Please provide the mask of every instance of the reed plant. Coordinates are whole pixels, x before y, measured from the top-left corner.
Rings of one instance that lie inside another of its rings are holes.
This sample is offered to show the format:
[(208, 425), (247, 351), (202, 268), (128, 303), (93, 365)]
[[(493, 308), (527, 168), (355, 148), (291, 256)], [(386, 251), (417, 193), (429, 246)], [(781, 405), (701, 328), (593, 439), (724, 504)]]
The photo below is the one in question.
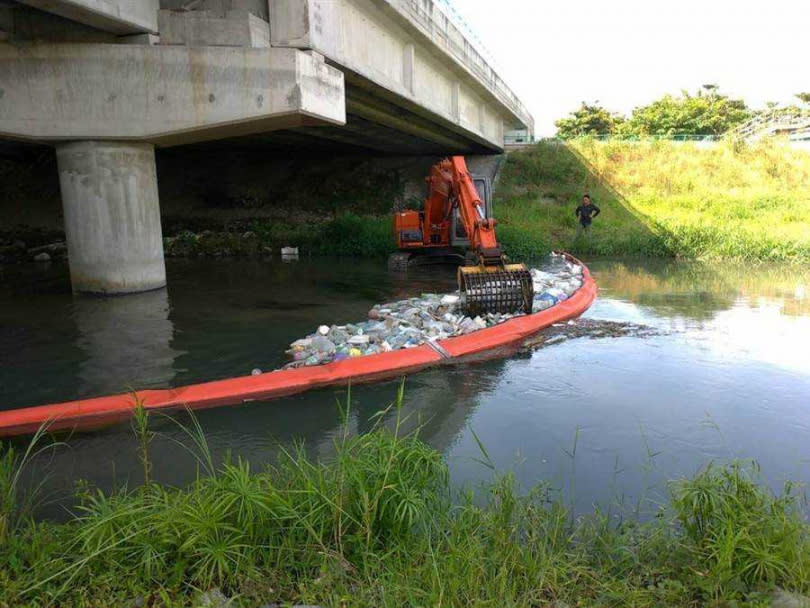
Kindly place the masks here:
[[(492, 480), (476, 488), (453, 488), (442, 456), (419, 440), (417, 432), (405, 433), (401, 388), (394, 402), (377, 417), (378, 424), (366, 435), (338, 434), (331, 457), (316, 461), (301, 444), (280, 451), (277, 461), (258, 471), (239, 458), (214, 463), (200, 426), (189, 413), (187, 449), (196, 455), (199, 474), (187, 487), (173, 488), (155, 482), (106, 494), (85, 486), (77, 498), (79, 504), (67, 521), (59, 524), (16, 518), (0, 554), (0, 606), (198, 606), (200, 592), (218, 588), (234, 606), (260, 606), (274, 603), (334, 606), (642, 606), (765, 605), (776, 588), (807, 593), (810, 582), (808, 529), (804, 508), (793, 485), (774, 495), (760, 480), (757, 467), (744, 463), (710, 466), (693, 477), (671, 483), (670, 502), (645, 520), (627, 514), (619, 518), (598, 510), (576, 518), (561, 496), (546, 485), (522, 489), (511, 474), (497, 471), (481, 445), (481, 460), (492, 473)], [(2, 462), (16, 462), (6, 446)], [(16, 502), (2, 504), (13, 513)]]

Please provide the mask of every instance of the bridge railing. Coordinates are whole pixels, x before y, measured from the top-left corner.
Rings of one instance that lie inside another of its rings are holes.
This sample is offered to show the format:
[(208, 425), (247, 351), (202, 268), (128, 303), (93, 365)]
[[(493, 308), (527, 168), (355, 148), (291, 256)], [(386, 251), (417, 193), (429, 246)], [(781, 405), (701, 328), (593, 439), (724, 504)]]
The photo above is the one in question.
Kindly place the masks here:
[(527, 108), (498, 74), (495, 62), (491, 54), (449, 0), (386, 0), (392, 5), (404, 13), (430, 35), (434, 41), (439, 43), (489, 89), (528, 129), (533, 130), (533, 119)]
[(810, 111), (776, 109), (769, 112), (760, 114), (748, 121), (729, 131), (726, 136), (735, 139), (745, 139), (768, 136), (779, 134), (796, 135), (802, 135), (810, 130)]
[[(678, 134), (670, 136), (659, 135), (649, 136), (618, 137), (612, 134), (595, 134), (572, 139), (588, 139), (600, 141), (616, 141), (632, 143), (639, 143), (655, 141), (688, 142), (694, 142), (715, 143), (733, 138), (729, 134), (717, 135), (693, 134)], [(512, 146), (529, 145), (543, 141), (548, 142), (562, 142), (567, 140), (554, 136), (546, 137), (540, 137), (518, 134), (505, 134), (504, 139), (505, 145)], [(793, 142), (810, 142), (810, 119), (806, 124), (802, 121), (801, 126), (788, 133), (780, 133), (782, 137)], [(738, 139), (745, 139), (744, 137), (734, 136)]]
[[(593, 134), (573, 139), (589, 139), (601, 141), (647, 142), (652, 141), (698, 142), (711, 142), (723, 140), (723, 136), (718, 135), (696, 134), (684, 134), (662, 135), (619, 137), (613, 134)], [(504, 139), (506, 145), (515, 145), (536, 143), (540, 141), (566, 141), (563, 139), (555, 136), (545, 137), (537, 137), (521, 134), (505, 134)]]

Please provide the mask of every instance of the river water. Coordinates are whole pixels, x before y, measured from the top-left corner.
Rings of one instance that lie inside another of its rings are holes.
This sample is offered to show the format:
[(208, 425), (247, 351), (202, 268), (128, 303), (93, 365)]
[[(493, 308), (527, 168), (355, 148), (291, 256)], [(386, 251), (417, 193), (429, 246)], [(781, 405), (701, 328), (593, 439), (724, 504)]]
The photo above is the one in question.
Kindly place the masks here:
[[(601, 320), (647, 325), (647, 331), (616, 337), (573, 337), (506, 360), (441, 368), (408, 377), (402, 414), (409, 417), (405, 427), (422, 424), (422, 438), (446, 455), (455, 482), (473, 486), (498, 472), (512, 471), (523, 487), (543, 482), (564, 490), (578, 508), (653, 505), (665, 494), (667, 480), (690, 474), (711, 461), (756, 458), (766, 480), (776, 488), (787, 479), (810, 482), (810, 271), (799, 267), (721, 265), (600, 259), (587, 261), (600, 288), (600, 297), (585, 316), (597, 329)], [(284, 346), (323, 323), (359, 321), (373, 304), (430, 291), (451, 291), (455, 280), (451, 268), (391, 275), (381, 261), (311, 259), (293, 263), (241, 260), (168, 260), (168, 290), (117, 298), (72, 297), (65, 265), (6, 267), (0, 271), (0, 410), (139, 388), (172, 386), (272, 369), (285, 363)], [(345, 391), (328, 389), (272, 401), (199, 412), (199, 420), (214, 456), (241, 455), (257, 466), (269, 461), (281, 446), (302, 439), (315, 456), (328, 456), (341, 427), (337, 401), (346, 401)], [(124, 424), (101, 431), (74, 435), (35, 463), (28, 480), (46, 478), (46, 496), (61, 505), (78, 478), (108, 489), (141, 480), (130, 426)], [(152, 452), (155, 479), (179, 485), (194, 475), (194, 460), (176, 441), (189, 441), (174, 421), (156, 419)], [(373, 428), (376, 413), (394, 399), (398, 381), (352, 388), (349, 427), (355, 433)]]

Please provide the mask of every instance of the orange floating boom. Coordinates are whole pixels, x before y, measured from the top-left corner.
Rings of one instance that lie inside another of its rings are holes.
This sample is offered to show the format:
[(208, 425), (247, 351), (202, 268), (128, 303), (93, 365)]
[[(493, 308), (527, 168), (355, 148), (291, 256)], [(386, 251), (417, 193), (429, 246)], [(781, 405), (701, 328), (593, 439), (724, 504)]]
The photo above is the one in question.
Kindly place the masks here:
[(435, 346), (426, 343), (416, 347), (337, 361), (323, 365), (275, 371), (253, 376), (240, 377), (175, 388), (151, 390), (4, 411), (0, 411), (0, 437), (33, 434), (44, 425), (51, 431), (86, 430), (99, 428), (132, 418), (136, 397), (147, 410), (202, 409), (273, 399), (323, 387), (371, 382), (398, 377), (432, 367), (466, 361), (505, 357), (517, 350), (525, 340), (550, 325), (579, 316), (588, 309), (596, 296), (597, 287), (586, 266), (566, 253), (569, 260), (582, 266), (583, 284), (571, 297), (541, 312), (513, 318), (503, 323), (464, 335), (437, 341)]

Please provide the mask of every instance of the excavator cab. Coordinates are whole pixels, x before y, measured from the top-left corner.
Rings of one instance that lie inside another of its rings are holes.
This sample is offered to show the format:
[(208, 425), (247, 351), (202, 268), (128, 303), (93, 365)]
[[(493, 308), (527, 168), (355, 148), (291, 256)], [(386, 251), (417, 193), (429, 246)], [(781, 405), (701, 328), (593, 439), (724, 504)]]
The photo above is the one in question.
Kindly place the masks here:
[[(447, 251), (464, 262), (458, 271), (458, 281), (462, 307), (467, 314), (531, 312), (533, 293), (533, 282), (528, 268), (522, 264), (511, 264), (497, 242), (494, 230), (496, 222), (492, 216), (491, 188), (488, 180), (469, 175), (464, 157), (456, 156), (441, 161), (432, 167), (427, 178), (428, 194), (423, 210), (397, 212), (394, 216), (394, 230), (399, 251), (389, 259), (389, 268), (402, 268), (401, 260), (405, 267), (417, 252), (422, 258), (437, 257)], [(467, 252), (462, 257), (460, 250)]]
[[(453, 211), (451, 231), (451, 243), (453, 247), (457, 247), (466, 250), (470, 249), (470, 240), (467, 235), (463, 220), (457, 206)], [(491, 183), (489, 178), (480, 176), (471, 175), (476, 191), (484, 204), (485, 216), (489, 218), (493, 217), (493, 209), (491, 191)]]

